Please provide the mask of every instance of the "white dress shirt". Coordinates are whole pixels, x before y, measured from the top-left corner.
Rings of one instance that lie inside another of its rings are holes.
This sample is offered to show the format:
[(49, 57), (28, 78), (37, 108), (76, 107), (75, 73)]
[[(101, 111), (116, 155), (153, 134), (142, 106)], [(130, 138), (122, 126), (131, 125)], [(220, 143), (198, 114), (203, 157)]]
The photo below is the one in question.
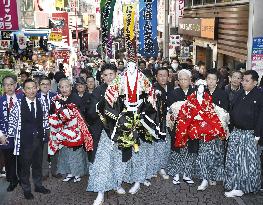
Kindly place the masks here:
[(31, 102), (34, 102), (35, 114), (35, 118), (36, 116), (37, 108), (36, 103), (36, 99), (35, 97), (34, 101), (32, 101), (26, 97), (26, 99), (28, 106), (31, 112)]

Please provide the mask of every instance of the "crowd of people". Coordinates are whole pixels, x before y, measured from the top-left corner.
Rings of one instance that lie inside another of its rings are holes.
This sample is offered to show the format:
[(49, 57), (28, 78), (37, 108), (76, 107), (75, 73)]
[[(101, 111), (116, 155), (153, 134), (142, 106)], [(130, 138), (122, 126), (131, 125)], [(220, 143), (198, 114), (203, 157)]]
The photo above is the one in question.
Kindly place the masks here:
[(189, 58), (186, 63), (181, 63), (175, 58), (168, 61), (151, 58), (147, 61), (131, 59), (108, 63), (102, 61), (88, 69), (84, 68), (78, 72), (73, 81), (67, 78), (61, 63), (58, 71), (47, 75), (31, 77), (29, 73), (23, 70), (19, 76), (6, 75), (2, 81), (4, 93), (0, 98), (0, 134), (1, 176), (5, 176), (9, 184), (7, 191), (11, 193), (20, 183), (26, 199), (33, 199), (29, 177), (31, 172), (35, 191), (44, 194), (52, 192), (42, 185), (42, 181), (52, 176), (67, 182), (80, 182), (83, 176), (88, 175), (87, 191), (98, 193), (93, 205), (98, 205), (104, 203), (104, 193), (114, 189), (119, 195), (127, 192), (121, 187), (124, 182), (134, 184), (128, 192), (135, 195), (140, 189), (141, 185), (150, 186), (150, 179), (159, 175), (165, 180), (173, 176), (173, 185), (179, 185), (183, 181), (190, 185), (195, 183), (195, 179), (203, 180), (196, 190), (203, 191), (223, 180), (226, 197), (237, 197), (247, 193), (256, 192), (261, 189), (261, 173), (260, 148), (263, 143), (263, 93), (258, 73), (253, 70), (242, 71), (238, 70), (229, 70), (226, 66), (219, 69), (207, 69), (204, 63), (200, 62), (195, 67)]

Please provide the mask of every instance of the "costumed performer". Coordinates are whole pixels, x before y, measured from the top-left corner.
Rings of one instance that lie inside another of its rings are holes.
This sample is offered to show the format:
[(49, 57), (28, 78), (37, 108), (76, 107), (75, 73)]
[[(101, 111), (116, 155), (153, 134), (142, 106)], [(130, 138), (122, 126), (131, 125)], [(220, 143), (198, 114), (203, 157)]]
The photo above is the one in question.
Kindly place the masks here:
[(54, 106), (51, 112), (55, 114), (50, 115), (49, 119), (50, 127), (50, 138), (48, 146), (48, 150), (50, 155), (54, 155), (59, 149), (58, 164), (58, 173), (63, 174), (67, 174), (66, 178), (62, 181), (67, 182), (73, 179), (75, 183), (81, 181), (81, 177), (88, 173), (86, 169), (87, 168), (84, 153), (83, 144), (87, 152), (93, 149), (93, 141), (90, 133), (84, 120), (82, 116), (85, 109), (81, 105), (81, 100), (77, 97), (75, 93), (72, 93), (72, 85), (69, 79), (63, 77), (59, 82), (59, 89), (61, 93), (53, 98)]

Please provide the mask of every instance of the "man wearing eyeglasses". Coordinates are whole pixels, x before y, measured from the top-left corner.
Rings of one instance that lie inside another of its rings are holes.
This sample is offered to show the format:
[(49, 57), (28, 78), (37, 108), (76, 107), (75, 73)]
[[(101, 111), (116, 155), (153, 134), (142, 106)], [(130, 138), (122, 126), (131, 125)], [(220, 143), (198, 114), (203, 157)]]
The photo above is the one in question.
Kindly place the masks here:
[[(41, 179), (46, 180), (49, 176), (49, 170), (48, 151), (48, 145), (49, 133), (50, 133), (48, 117), (49, 117), (50, 109), (52, 103), (52, 99), (56, 94), (52, 92), (51, 91), (51, 83), (50, 79), (44, 76), (40, 79), (39, 83), (40, 89), (38, 93), (37, 92), (37, 97), (41, 103), (43, 112), (43, 119), (44, 117), (43, 123), (44, 131), (44, 135), (43, 142), (44, 140), (43, 155), (42, 172), (43, 178)], [(52, 176), (57, 177), (56, 172), (57, 159), (56, 155), (52, 157), (51, 164), (51, 172)]]
[(18, 121), (18, 111), (20, 108), (20, 104), (22, 96), (21, 94), (14, 94), (17, 86), (17, 80), (15, 76), (5, 76), (2, 81), (4, 91), (4, 95), (0, 97), (0, 148), (4, 156), (5, 165), (6, 173), (6, 178), (10, 183), (7, 189), (8, 193), (9, 192), (13, 191), (16, 187), (18, 183), (17, 168), (17, 157), (13, 154), (14, 150), (14, 139), (17, 127)]

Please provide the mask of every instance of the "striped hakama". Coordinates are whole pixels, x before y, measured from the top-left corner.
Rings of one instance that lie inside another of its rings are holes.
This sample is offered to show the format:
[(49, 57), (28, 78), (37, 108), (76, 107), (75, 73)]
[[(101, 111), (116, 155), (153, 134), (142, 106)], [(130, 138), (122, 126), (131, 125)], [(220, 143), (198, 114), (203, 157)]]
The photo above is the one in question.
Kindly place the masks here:
[[(146, 176), (152, 174), (149, 169), (149, 164), (148, 155), (150, 146), (154, 146), (153, 145), (146, 142), (143, 142), (141, 139), (140, 143), (139, 150), (136, 154), (133, 149), (132, 157), (127, 163), (127, 169), (126, 167), (125, 177), (124, 181), (128, 183), (140, 182), (141, 183), (145, 182), (146, 178), (147, 180), (149, 176)], [(147, 170), (147, 164), (148, 166), (148, 173)]]
[(65, 174), (71, 174), (74, 176), (82, 176), (86, 175), (88, 171), (87, 168), (85, 154), (86, 154), (81, 146), (80, 148), (79, 148), (74, 151), (73, 148), (64, 147), (59, 151), (58, 156), (58, 166), (57, 164), (58, 169), (57, 172), (64, 175)]
[(196, 165), (195, 174), (197, 178), (216, 181), (220, 181), (223, 180), (224, 174), (224, 146), (222, 141), (218, 139), (216, 139), (211, 141), (207, 142), (200, 141), (198, 155), (196, 161)]
[(177, 174), (181, 174), (181, 175), (185, 174), (188, 177), (192, 177), (194, 169), (195, 159), (196, 161), (197, 154), (188, 152), (188, 146), (185, 147), (180, 149), (180, 152), (172, 151), (170, 157), (170, 159), (168, 163), (167, 170), (168, 175), (173, 176), (174, 176)]
[(155, 170), (156, 168), (155, 173), (156, 173), (162, 169), (166, 169), (169, 159), (171, 151), (171, 138), (168, 132), (167, 131), (166, 140), (161, 140), (157, 142), (154, 143), (154, 150), (155, 148), (154, 156), (155, 156), (154, 158)]
[(124, 177), (126, 167), (126, 163), (122, 162), (122, 152), (118, 149), (116, 145), (114, 145), (104, 130), (103, 129), (101, 136), (98, 146), (96, 154), (94, 163), (90, 164), (89, 171), (89, 175), (90, 173), (88, 184), (87, 191), (100, 192), (105, 192), (111, 190), (116, 190), (121, 184), (123, 180), (123, 175)]
[(225, 174), (226, 172), (225, 181), (225, 188), (228, 190), (241, 190), (245, 193), (255, 192), (260, 190), (261, 182), (261, 172), (260, 161), (258, 153), (257, 146), (254, 135), (252, 130), (246, 130), (234, 129), (230, 136), (228, 140), (228, 147), (226, 159), (226, 167)]

